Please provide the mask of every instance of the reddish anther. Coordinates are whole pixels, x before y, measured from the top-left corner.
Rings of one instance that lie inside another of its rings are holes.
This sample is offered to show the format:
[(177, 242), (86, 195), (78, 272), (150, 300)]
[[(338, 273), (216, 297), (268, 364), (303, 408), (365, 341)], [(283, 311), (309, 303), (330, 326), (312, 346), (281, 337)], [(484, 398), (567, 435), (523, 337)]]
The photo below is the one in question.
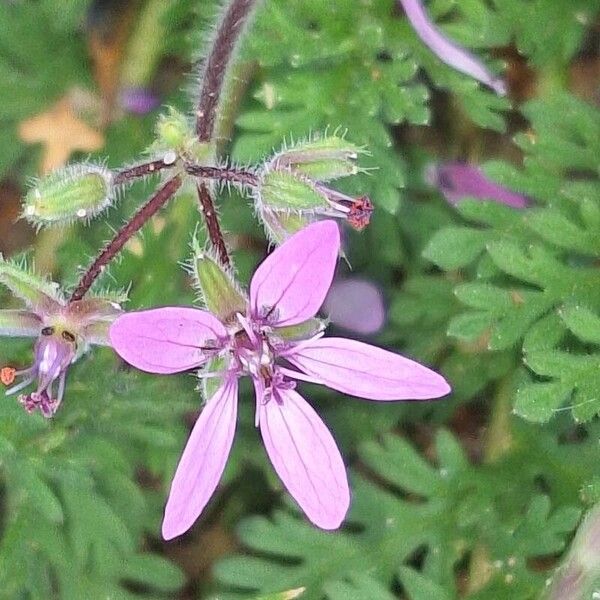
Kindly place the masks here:
[(355, 229), (359, 231), (363, 229), (369, 224), (374, 207), (368, 196), (361, 196), (355, 200), (350, 208), (347, 219), (348, 223)]
[(0, 371), (0, 381), (3, 385), (7, 386), (11, 385), (14, 381), (16, 377), (16, 369), (11, 367), (3, 367)]

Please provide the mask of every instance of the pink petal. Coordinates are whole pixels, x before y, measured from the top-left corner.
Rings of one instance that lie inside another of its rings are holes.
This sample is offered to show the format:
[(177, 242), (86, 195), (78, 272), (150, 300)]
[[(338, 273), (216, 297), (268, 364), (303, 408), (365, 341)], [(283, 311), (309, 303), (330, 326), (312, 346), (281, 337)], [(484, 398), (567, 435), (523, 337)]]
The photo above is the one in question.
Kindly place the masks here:
[(286, 355), (287, 360), (309, 375), (319, 378), (329, 387), (350, 395), (373, 400), (394, 400), (438, 398), (449, 393), (451, 388), (442, 376), (414, 361), (399, 355), (365, 343), (343, 338), (322, 338), (317, 340), (302, 343), (298, 352)]
[(167, 307), (145, 311), (128, 313), (117, 319), (110, 328), (110, 340), (117, 353), (127, 362), (141, 370), (153, 373), (168, 374), (184, 371), (199, 366), (207, 359), (203, 348), (207, 343), (227, 335), (223, 326), (211, 313), (191, 308)]
[(332, 281), (338, 257), (340, 245), (340, 237), (338, 227), (334, 221), (328, 220), (311, 224), (295, 234), (268, 256), (258, 268), (253, 276), (250, 287), (251, 308), (256, 316), (264, 316), (264, 312), (271, 312), (276, 318), (272, 324), (283, 325), (292, 325), (300, 323), (314, 316), (322, 304)]
[(261, 434), (268, 454), (275, 469), (287, 489), (311, 521), (317, 526), (323, 529), (337, 529), (341, 524), (349, 507), (350, 495), (344, 464), (333, 437), (321, 419), (308, 403), (295, 390), (277, 390), (278, 397), (259, 405)]
[(421, 0), (399, 0), (410, 23), (419, 37), (443, 62), (489, 86), (498, 94), (502, 96), (506, 95), (506, 85), (502, 79), (493, 75), (481, 61), (466, 50), (445, 36), (429, 19)]
[(488, 178), (478, 166), (457, 162), (450, 162), (430, 167), (427, 174), (431, 183), (439, 189), (449, 203), (455, 205), (465, 198), (474, 198), (480, 200), (491, 200), (516, 208), (525, 208), (530, 203), (527, 197), (498, 184)]
[(214, 492), (223, 473), (233, 441), (237, 417), (238, 382), (236, 378), (229, 378), (206, 403), (192, 431), (178, 465), (172, 482), (169, 496), (166, 506), (162, 529), (164, 539), (169, 540), (182, 534), (190, 528), (199, 516)]

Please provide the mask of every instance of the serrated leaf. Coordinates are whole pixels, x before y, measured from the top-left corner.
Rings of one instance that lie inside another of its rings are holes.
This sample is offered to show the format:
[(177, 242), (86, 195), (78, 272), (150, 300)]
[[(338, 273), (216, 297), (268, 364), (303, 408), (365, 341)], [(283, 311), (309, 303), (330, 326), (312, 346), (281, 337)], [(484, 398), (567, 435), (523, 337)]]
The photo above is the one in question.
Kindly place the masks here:
[(440, 267), (449, 270), (467, 266), (473, 262), (482, 252), (486, 244), (487, 238), (484, 232), (479, 231), (467, 228), (455, 227), (450, 227), (441, 230), (435, 234), (423, 252), (423, 256)]

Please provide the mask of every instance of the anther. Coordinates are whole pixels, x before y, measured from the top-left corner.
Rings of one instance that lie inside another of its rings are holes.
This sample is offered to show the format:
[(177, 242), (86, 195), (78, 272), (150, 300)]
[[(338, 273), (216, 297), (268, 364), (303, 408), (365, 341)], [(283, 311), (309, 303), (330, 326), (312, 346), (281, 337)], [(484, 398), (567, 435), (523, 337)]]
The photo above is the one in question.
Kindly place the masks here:
[(14, 381), (16, 377), (16, 369), (11, 367), (3, 367), (0, 371), (0, 381), (3, 385), (7, 386), (11, 385)]
[(74, 343), (76, 340), (75, 336), (70, 332), (68, 331), (63, 331), (62, 334), (62, 338), (66, 341), (71, 342), (69, 343)]

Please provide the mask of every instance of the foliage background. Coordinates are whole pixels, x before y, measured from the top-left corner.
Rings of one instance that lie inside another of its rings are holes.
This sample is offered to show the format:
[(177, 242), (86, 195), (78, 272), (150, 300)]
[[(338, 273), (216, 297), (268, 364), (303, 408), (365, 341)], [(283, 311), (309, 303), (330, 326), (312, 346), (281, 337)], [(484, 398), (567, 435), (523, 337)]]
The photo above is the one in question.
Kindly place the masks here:
[[(292, 507), (267, 463), (252, 423), (251, 390), (245, 391), (236, 443), (219, 493), (193, 531), (174, 543), (162, 544), (157, 534), (169, 480), (200, 402), (191, 376), (153, 377), (125, 369), (108, 349), (89, 354), (70, 371), (66, 402), (52, 423), (24, 413), (12, 397), (3, 400), (0, 418), (0, 596), (7, 599), (156, 598), (285, 598), (284, 591), (305, 587), (302, 598), (365, 599), (538, 598), (569, 545), (582, 513), (599, 499), (600, 323), (600, 220), (598, 0), (431, 0), (427, 8), (447, 33), (500, 70), (504, 63), (511, 94), (503, 99), (442, 64), (419, 40), (391, 0), (334, 0), (323, 10), (322, 0), (264, 0), (237, 60), (248, 81), (223, 150), (239, 163), (257, 162), (286, 140), (329, 127), (347, 129), (349, 139), (370, 149), (362, 164), (377, 169), (346, 183), (348, 192), (370, 194), (377, 208), (372, 225), (362, 234), (347, 232), (346, 249), (352, 271), (379, 284), (388, 305), (387, 325), (374, 341), (441, 368), (454, 385), (453, 397), (439, 402), (378, 405), (311, 388), (306, 390), (339, 441), (352, 474), (353, 504), (346, 528), (330, 535), (313, 529)], [(73, 118), (102, 133), (103, 145), (92, 157), (107, 157), (111, 168), (135, 159), (151, 142), (157, 111), (140, 117), (121, 109), (118, 90), (128, 86), (148, 86), (166, 103), (186, 111), (195, 62), (207, 39), (217, 3), (191, 0), (131, 2), (69, 1), (25, 0), (0, 4), (0, 250), (11, 255), (30, 245), (33, 233), (15, 219), (26, 182), (47, 161), (86, 159), (91, 150), (77, 137), (40, 126), (40, 144), (24, 143), (21, 127), (66, 99)], [(182, 198), (156, 218), (104, 278), (106, 283), (131, 287), (130, 308), (191, 302), (193, 294), (179, 262), (185, 258), (197, 218), (192, 196)], [(31, 251), (39, 267), (69, 285), (118, 224), (150, 193), (148, 183), (131, 187), (104, 224), (40, 234)], [(490, 177), (533, 198), (532, 207), (520, 212), (492, 202), (465, 200), (455, 210), (422, 180), (426, 164), (452, 159), (482, 163)], [(240, 277), (245, 282), (267, 246), (243, 198), (224, 191), (219, 202)], [(27, 364), (32, 349), (21, 341), (2, 340), (0, 364)], [(3, 294), (2, 307), (14, 302)]]

